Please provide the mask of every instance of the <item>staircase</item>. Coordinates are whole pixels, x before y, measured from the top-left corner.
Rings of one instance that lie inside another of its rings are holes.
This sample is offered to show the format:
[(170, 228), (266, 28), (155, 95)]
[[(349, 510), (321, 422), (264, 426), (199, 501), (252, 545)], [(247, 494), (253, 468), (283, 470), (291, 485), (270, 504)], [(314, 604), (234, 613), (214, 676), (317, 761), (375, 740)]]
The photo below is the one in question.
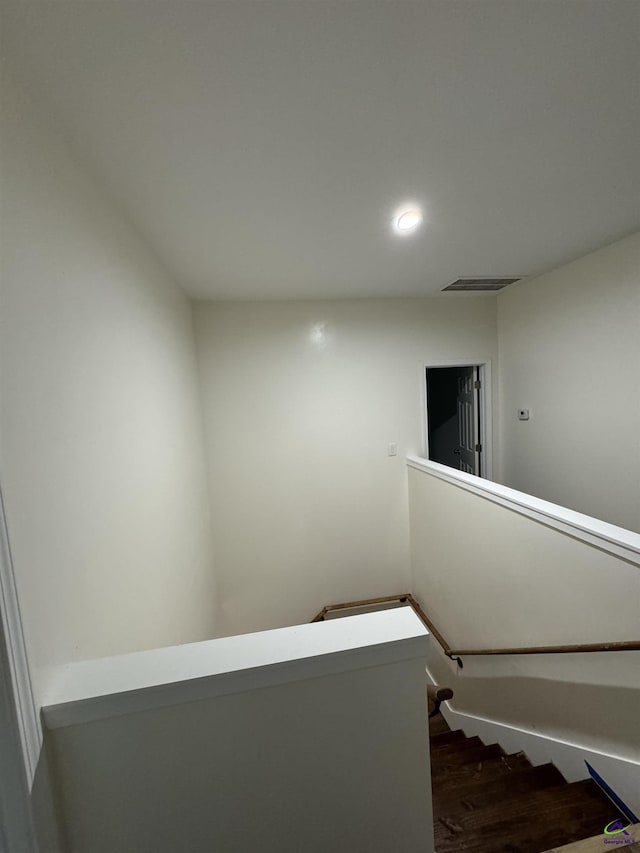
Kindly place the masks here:
[[(452, 731), (440, 713), (430, 718), (430, 733), (435, 845), (436, 853), (460, 853), (465, 850), (480, 853), (542, 853), (582, 839), (601, 834), (608, 823), (620, 817), (613, 805), (592, 780), (568, 783), (552, 763), (533, 767), (524, 754), (506, 755), (498, 744), (484, 745), (478, 737), (466, 737), (461, 730)], [(612, 841), (602, 840), (598, 850), (608, 850)]]
[[(479, 737), (466, 737), (462, 730), (452, 731), (439, 711), (440, 704), (454, 696), (449, 688), (429, 684), (427, 688), (429, 719), (435, 848), (436, 853), (595, 853), (620, 848), (640, 853), (640, 823), (631, 827), (592, 780), (568, 783), (552, 763), (533, 767), (523, 752), (508, 756), (498, 744), (484, 745)], [(412, 596), (407, 594), (326, 606), (311, 620), (315, 622), (396, 607), (410, 606), (444, 648), (446, 644)], [(603, 835), (604, 828), (618, 820), (630, 831), (619, 830), (614, 834)]]

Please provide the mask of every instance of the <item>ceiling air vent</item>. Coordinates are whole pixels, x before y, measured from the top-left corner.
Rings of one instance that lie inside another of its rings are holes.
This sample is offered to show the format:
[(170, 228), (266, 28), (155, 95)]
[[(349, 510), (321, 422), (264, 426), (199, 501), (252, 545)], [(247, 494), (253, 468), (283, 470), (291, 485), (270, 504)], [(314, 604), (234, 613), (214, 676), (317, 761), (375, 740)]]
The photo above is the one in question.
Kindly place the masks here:
[(443, 292), (450, 291), (468, 291), (472, 292), (485, 291), (496, 291), (501, 289), (520, 280), (520, 277), (512, 278), (497, 278), (460, 278), (443, 288)]

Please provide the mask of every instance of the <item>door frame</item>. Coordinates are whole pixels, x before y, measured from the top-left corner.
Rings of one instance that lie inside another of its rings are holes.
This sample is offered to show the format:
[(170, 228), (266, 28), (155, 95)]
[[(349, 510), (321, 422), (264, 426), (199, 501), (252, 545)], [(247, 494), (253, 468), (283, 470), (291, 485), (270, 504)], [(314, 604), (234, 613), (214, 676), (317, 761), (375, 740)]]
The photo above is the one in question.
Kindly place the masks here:
[(33, 693), (14, 574), (2, 492), (0, 483), (0, 753), (4, 770), (0, 775), (0, 814), (4, 825), (0, 829), (0, 853), (6, 848), (36, 852), (36, 845), (30, 797), (30, 792), (37, 765), (42, 737)]
[(493, 480), (493, 419), (491, 359), (482, 358), (478, 359), (452, 360), (430, 360), (424, 364), (422, 371), (422, 420), (424, 443), (424, 457), (429, 460), (428, 415), (428, 408), (426, 374), (427, 369), (436, 368), (478, 367), (481, 386), (479, 390), (479, 407), (480, 441), (482, 448), (481, 464), (483, 470), (482, 479)]

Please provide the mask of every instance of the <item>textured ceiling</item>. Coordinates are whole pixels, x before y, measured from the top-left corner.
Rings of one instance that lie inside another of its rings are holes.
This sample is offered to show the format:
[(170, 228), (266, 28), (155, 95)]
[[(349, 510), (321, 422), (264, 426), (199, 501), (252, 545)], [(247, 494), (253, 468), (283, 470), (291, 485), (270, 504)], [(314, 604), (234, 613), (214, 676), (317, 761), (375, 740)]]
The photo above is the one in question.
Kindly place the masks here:
[[(534, 275), (640, 228), (640, 4), (634, 0), (421, 0), (417, 2), (270, 0), (222, 2), (104, 0), (9, 3), (3, 3), (3, 51), (20, 81), (44, 104), (64, 134), (184, 288), (194, 297), (248, 299), (427, 295), (460, 277)], [(406, 199), (423, 204), (426, 223), (416, 235), (400, 238), (389, 229), (392, 211)]]

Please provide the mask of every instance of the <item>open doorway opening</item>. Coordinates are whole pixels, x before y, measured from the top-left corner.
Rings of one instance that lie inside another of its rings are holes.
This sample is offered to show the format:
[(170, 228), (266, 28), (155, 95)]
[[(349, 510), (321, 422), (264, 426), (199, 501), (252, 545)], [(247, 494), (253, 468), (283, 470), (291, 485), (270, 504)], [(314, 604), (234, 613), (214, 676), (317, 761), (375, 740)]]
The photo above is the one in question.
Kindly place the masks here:
[(470, 474), (490, 479), (490, 463), (488, 447), (485, 389), (487, 364), (466, 364), (460, 365), (426, 367), (427, 457), (431, 460)]

